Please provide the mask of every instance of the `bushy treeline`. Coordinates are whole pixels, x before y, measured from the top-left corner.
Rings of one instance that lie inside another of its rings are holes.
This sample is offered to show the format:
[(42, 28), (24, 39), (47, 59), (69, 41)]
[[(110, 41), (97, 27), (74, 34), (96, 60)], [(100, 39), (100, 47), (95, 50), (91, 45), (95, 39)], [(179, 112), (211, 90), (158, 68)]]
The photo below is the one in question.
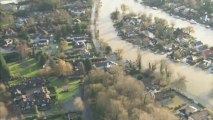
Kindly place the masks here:
[(177, 118), (171, 113), (166, 109), (160, 107), (156, 105), (153, 99), (151, 94), (147, 93), (145, 93), (144, 89), (144, 85), (142, 82), (135, 79), (129, 76), (125, 75), (125, 74), (121, 68), (117, 67), (107, 72), (98, 70), (91, 71), (91, 72), (86, 79), (85, 94), (86, 98), (86, 100), (91, 107), (93, 111), (95, 118), (95, 119), (100, 120), (176, 120)]

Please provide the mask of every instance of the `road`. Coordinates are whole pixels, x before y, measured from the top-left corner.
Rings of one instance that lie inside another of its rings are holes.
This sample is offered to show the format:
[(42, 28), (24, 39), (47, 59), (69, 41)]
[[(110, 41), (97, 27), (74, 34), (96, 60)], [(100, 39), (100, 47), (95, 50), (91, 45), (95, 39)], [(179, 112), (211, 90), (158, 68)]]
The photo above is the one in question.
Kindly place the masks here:
[[(137, 3), (133, 0), (114, 0), (112, 5), (112, 1), (106, 0), (101, 0), (102, 2), (102, 6), (100, 10), (99, 22), (99, 26), (98, 27), (100, 35), (99, 34), (100, 38), (104, 40), (111, 46), (114, 51), (120, 48), (124, 50), (124, 56), (123, 54), (124, 59), (135, 60), (137, 56), (138, 47), (127, 42), (118, 37), (112, 22), (110, 18), (110, 14), (118, 8), (120, 8), (121, 4), (125, 4), (129, 6), (129, 10), (137, 13), (141, 13), (152, 14), (154, 18), (155, 17), (158, 17), (166, 19), (170, 22), (174, 22), (176, 27), (185, 27), (189, 25), (193, 26), (195, 29), (195, 33), (192, 35), (206, 44), (211, 45), (213, 46), (213, 31), (207, 29), (201, 25), (198, 24), (194, 25), (190, 24), (189, 22), (178, 19), (175, 18), (160, 10), (154, 10), (149, 7), (144, 6), (139, 3)], [(195, 69), (194, 67), (188, 66), (186, 65), (173, 63), (168, 60), (167, 61), (169, 62), (169, 66), (173, 72), (174, 73), (174, 77), (180, 75), (185, 75), (187, 80), (186, 84), (187, 88), (184, 92), (189, 96), (196, 100), (196, 101), (200, 102), (209, 108), (213, 108), (213, 98), (209, 95), (212, 93), (213, 83), (213, 75), (199, 69)], [(142, 62), (144, 67), (148, 67), (148, 63), (151, 62), (157, 62), (163, 59), (167, 59), (165, 55), (162, 55), (154, 54), (148, 51), (141, 51), (142, 57)]]

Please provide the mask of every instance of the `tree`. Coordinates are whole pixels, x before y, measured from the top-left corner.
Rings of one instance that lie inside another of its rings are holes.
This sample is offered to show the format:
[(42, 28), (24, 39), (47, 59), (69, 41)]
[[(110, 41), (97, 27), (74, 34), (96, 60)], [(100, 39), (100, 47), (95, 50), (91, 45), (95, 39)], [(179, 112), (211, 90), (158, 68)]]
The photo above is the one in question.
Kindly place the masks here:
[(16, 47), (17, 52), (21, 55), (21, 58), (22, 60), (26, 58), (29, 52), (29, 48), (27, 44), (25, 42), (23, 43), (19, 43)]
[(116, 52), (119, 60), (123, 59), (122, 58), (123, 53), (123, 49), (117, 49)]
[(65, 40), (64, 40), (60, 41), (60, 43), (59, 48), (61, 52), (62, 52), (67, 49), (68, 45), (68, 42)]
[(142, 64), (141, 62), (142, 58), (141, 60), (142, 57), (139, 51), (138, 54), (136, 62), (139, 70), (140, 72), (142, 68)]
[(81, 34), (82, 32), (82, 28), (81, 24), (76, 24), (74, 27), (75, 33), (77, 34)]
[(47, 76), (51, 74), (53, 71), (51, 67), (47, 66), (47, 67), (40, 69), (39, 72), (40, 75), (44, 76), (48, 75)]
[(30, 7), (31, 11), (39, 11), (43, 12), (48, 11), (52, 11), (59, 7), (60, 4), (60, 0), (41, 0), (43, 1), (39, 0), (35, 0), (30, 3)]
[(6, 92), (6, 86), (4, 84), (0, 83), (0, 95), (5, 92)]
[(0, 102), (0, 119), (2, 120), (6, 120), (7, 114), (8, 116), (8, 111), (6, 105), (2, 102)]
[(38, 59), (41, 66), (45, 65), (45, 64), (47, 61), (49, 57), (47, 53), (43, 52), (40, 52), (38, 57), (40, 58)]
[(76, 97), (74, 100), (74, 106), (78, 109), (76, 110), (83, 111), (84, 109), (84, 104), (81, 98), (80, 97)]
[(10, 71), (3, 56), (0, 54), (0, 76), (1, 82), (6, 82), (10, 79), (11, 75)]
[(187, 26), (189, 27), (183, 28), (183, 31), (188, 34), (194, 33), (195, 32), (193, 27), (191, 26)]
[(142, 81), (140, 81), (136, 80), (136, 79), (126, 75), (122, 68), (121, 67), (119, 71), (118, 69), (107, 71), (97, 70), (91, 71), (91, 73), (86, 77), (85, 82), (85, 92), (87, 92), (86, 101), (87, 102), (88, 102), (92, 109), (91, 109), (95, 115), (99, 120), (103, 119), (103, 118), (107, 120), (177, 120), (177, 118), (170, 112), (164, 109), (159, 107), (155, 104), (150, 96), (150, 93), (145, 96), (144, 85)]
[(92, 68), (92, 63), (90, 59), (86, 59), (84, 62), (84, 65), (87, 72), (90, 72)]
[(73, 66), (69, 63), (62, 60), (59, 60), (57, 65), (55, 66), (54, 70), (55, 72), (58, 77), (63, 77), (71, 75), (73, 72)]
[(36, 115), (36, 117), (39, 118), (41, 117), (41, 113), (38, 109), (38, 106), (36, 104), (34, 108)]
[(197, 9), (198, 5), (197, 1), (195, 0), (189, 0), (188, 3), (189, 4), (191, 8), (196, 9)]
[(186, 81), (187, 83), (185, 76), (181, 76), (179, 75), (177, 79), (173, 82), (171, 84), (172, 86), (179, 90), (186, 90)]
[(128, 9), (129, 9), (127, 5), (123, 4), (121, 6), (122, 14), (125, 14)]
[(142, 45), (143, 43), (144, 47), (148, 47), (149, 45), (150, 40), (148, 39), (150, 38), (146, 37), (143, 39)]
[(107, 55), (111, 53), (112, 51), (112, 49), (109, 45), (105, 47), (105, 54), (107, 54)]
[(111, 14), (111, 18), (112, 20), (116, 20), (116, 21), (121, 19), (121, 16), (119, 11), (118, 10), (117, 8), (116, 11)]

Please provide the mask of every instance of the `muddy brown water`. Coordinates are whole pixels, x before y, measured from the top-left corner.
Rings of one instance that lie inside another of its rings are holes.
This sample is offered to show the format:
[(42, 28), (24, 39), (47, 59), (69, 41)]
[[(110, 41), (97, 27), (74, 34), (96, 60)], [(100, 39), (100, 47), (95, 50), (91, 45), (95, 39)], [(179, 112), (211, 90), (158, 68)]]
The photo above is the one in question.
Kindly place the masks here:
[[(133, 60), (135, 60), (139, 49), (137, 46), (127, 42), (118, 37), (112, 22), (110, 18), (110, 14), (118, 8), (120, 8), (121, 4), (125, 4), (129, 6), (129, 10), (137, 13), (141, 13), (152, 14), (154, 18), (155, 17), (158, 17), (166, 19), (170, 22), (174, 22), (176, 27), (185, 27), (190, 25), (194, 27), (196, 32), (192, 35), (195, 37), (199, 40), (210, 46), (213, 46), (213, 31), (209, 29), (207, 29), (201, 25), (197, 24), (193, 25), (186, 21), (181, 20), (175, 18), (160, 10), (153, 10), (152, 8), (144, 6), (138, 3), (137, 3), (133, 0), (101, 0), (102, 4), (100, 11), (98, 26), (100, 33), (100, 38), (105, 40), (112, 48), (113, 50), (122, 49), (124, 50), (124, 56), (123, 54), (124, 59)], [(182, 75), (186, 76), (187, 82), (186, 81), (187, 90), (183, 92), (186, 94), (197, 101), (203, 104), (207, 107), (209, 108), (213, 108), (213, 99), (210, 95), (212, 91), (213, 85), (213, 75), (194, 67), (178, 63), (174, 63), (167, 60), (168, 63), (173, 72), (176, 76), (178, 75)], [(143, 64), (146, 68), (149, 62), (157, 62), (163, 59), (167, 59), (165, 55), (160, 55), (152, 53), (148, 51), (142, 51), (141, 49), (142, 59)]]

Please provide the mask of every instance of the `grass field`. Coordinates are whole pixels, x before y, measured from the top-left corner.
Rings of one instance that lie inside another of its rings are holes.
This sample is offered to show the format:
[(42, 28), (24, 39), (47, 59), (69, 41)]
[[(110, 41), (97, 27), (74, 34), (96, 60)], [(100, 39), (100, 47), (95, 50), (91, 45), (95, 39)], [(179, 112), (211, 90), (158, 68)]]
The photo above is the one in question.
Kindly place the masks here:
[(15, 62), (8, 64), (8, 66), (11, 72), (12, 76), (19, 77), (19, 76), (24, 77), (33, 77), (37, 75), (38, 73), (39, 68), (40, 68), (38, 64), (35, 59), (31, 59), (33, 58), (29, 59), (28, 59), (22, 62)]
[[(80, 80), (72, 80), (64, 79), (60, 79), (53, 77), (55, 78), (51, 78), (50, 82), (50, 86), (52, 86), (56, 87), (56, 91), (58, 96), (58, 102), (60, 103), (65, 102), (69, 100), (72, 100), (74, 96), (75, 95), (79, 92), (79, 88)], [(68, 90), (68, 92), (65, 92), (63, 93), (64, 90)]]

